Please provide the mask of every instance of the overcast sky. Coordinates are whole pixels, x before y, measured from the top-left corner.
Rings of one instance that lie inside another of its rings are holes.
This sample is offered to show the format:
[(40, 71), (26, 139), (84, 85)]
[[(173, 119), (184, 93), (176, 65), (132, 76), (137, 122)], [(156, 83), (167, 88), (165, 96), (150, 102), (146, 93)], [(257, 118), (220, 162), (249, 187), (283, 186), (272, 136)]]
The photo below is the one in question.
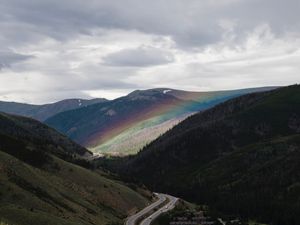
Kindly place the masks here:
[(99, 97), (114, 98), (134, 90), (161, 87), (205, 91), (276, 85), (286, 85), (300, 82), (300, 0), (294, 0), (88, 0), (0, 0), (0, 100), (34, 103), (45, 103), (67, 98), (80, 97), (84, 98)]

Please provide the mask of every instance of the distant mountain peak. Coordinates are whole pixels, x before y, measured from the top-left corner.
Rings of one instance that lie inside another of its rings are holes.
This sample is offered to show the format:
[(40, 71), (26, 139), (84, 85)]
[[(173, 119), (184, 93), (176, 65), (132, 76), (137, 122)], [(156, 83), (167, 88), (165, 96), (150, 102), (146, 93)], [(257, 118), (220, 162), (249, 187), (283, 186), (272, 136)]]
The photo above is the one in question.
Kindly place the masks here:
[(66, 99), (56, 102), (42, 105), (22, 104), (24, 103), (8, 102), (0, 101), (0, 111), (13, 114), (26, 116), (29, 117), (40, 120), (40, 121), (44, 121), (48, 118), (56, 114), (66, 111), (83, 107), (88, 106), (94, 104), (107, 102), (108, 100), (104, 98), (100, 98), (90, 99), (91, 100), (77, 98), (74, 98), (70, 99)]
[(166, 94), (172, 91), (172, 89), (166, 88), (158, 88), (154, 89), (138, 90), (133, 91), (126, 96), (132, 100), (138, 100), (136, 99), (145, 100), (154, 100), (160, 97), (162, 97), (164, 98)]

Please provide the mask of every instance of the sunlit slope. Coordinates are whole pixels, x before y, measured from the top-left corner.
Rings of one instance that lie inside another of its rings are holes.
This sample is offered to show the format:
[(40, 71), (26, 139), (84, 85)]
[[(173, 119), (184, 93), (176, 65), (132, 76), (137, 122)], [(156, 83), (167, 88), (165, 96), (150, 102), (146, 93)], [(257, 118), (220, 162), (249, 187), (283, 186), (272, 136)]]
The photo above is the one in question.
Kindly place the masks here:
[(123, 132), (115, 136), (102, 144), (90, 149), (92, 152), (96, 153), (112, 155), (123, 155), (134, 154), (138, 152), (141, 148), (149, 143), (158, 137), (159, 135), (164, 133), (170, 129), (188, 116), (190, 114), (186, 114), (181, 117), (176, 117), (176, 118), (161, 122), (158, 117), (154, 117), (136, 124), (127, 129)]

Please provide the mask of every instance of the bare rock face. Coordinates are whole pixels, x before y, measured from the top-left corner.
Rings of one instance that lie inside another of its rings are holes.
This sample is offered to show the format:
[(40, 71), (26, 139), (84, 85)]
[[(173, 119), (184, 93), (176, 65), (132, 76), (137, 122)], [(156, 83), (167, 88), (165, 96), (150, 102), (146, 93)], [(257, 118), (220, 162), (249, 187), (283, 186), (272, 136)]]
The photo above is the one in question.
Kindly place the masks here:
[(298, 133), (300, 133), (300, 119), (299, 115), (295, 114), (293, 114), (289, 119), (288, 123), (288, 127), (293, 130), (297, 132)]

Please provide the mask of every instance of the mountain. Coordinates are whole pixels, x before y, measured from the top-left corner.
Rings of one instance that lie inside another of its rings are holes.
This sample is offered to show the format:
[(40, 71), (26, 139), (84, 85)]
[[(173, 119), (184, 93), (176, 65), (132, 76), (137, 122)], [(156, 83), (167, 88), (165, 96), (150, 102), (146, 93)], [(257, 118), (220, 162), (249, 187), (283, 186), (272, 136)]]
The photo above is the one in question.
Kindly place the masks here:
[(275, 225), (293, 225), (300, 224), (299, 216), (300, 208), (300, 85), (295, 85), (266, 92), (249, 94), (222, 103), (212, 108), (196, 114), (188, 118), (148, 145), (137, 155), (106, 163), (110, 168), (114, 168), (126, 178), (144, 183), (155, 190), (173, 194), (201, 204), (207, 204), (212, 207), (228, 214), (233, 214)]
[[(66, 157), (68, 155), (74, 157), (87, 157), (92, 154), (91, 152), (67, 138), (67, 137), (59, 133), (52, 128), (49, 127), (40, 122), (30, 118), (19, 116), (15, 116), (8, 114), (4, 113), (0, 113), (0, 133), (1, 137), (6, 137), (9, 139), (13, 138), (17, 142), (23, 142), (27, 147), (27, 141), (30, 147), (33, 142), (34, 144), (33, 148), (38, 147), (45, 148), (42, 146), (47, 146), (47, 151), (58, 156)], [(16, 149), (16, 153), (19, 154), (22, 152)], [(36, 152), (41, 152), (39, 148)], [(5, 144), (3, 141), (0, 145)]]
[(201, 110), (206, 109), (226, 100), (243, 94), (272, 89), (272, 87), (267, 88), (258, 88), (228, 91), (208, 92), (189, 92), (164, 88), (145, 90), (138, 90), (118, 99), (99, 104), (95, 104), (82, 108), (60, 113), (44, 121), (50, 126), (65, 134), (73, 140), (87, 147), (92, 151), (98, 153), (104, 153), (121, 155), (124, 154), (133, 154), (139, 151), (145, 145), (155, 139), (181, 121), (192, 114)]
[(30, 117), (38, 120), (43, 121), (52, 116), (58, 113), (69, 110), (84, 107), (92, 104), (99, 103), (107, 101), (106, 99), (93, 99), (89, 100), (79, 99), (67, 99), (61, 101), (49, 104), (41, 105), (36, 105), (20, 103), (12, 102), (6, 102), (0, 101), (0, 111), (12, 114), (20, 115)]
[(32, 119), (0, 113), (0, 223), (4, 222), (9, 224), (28, 225), (38, 225), (42, 224), (49, 225), (60, 225), (123, 224), (123, 219), (131, 212), (144, 207), (148, 204), (150, 196), (142, 195), (127, 186), (123, 183), (100, 170), (92, 170), (84, 168), (79, 165), (90, 165), (84, 159), (89, 151), (48, 127)]

